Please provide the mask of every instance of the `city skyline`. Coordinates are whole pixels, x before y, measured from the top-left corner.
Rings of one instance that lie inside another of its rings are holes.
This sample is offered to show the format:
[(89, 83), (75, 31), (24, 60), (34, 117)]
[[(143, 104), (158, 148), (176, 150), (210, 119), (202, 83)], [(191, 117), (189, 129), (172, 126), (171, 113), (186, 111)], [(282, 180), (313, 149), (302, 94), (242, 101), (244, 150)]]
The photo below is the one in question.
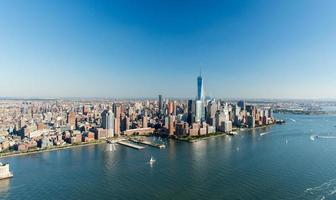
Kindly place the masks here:
[(284, 1), (278, 2), (260, 1), (248, 2), (226, 1), (201, 2), (197, 1), (179, 1), (165, 2), (147, 1), (139, 3), (134, 1), (82, 1), (81, 3), (65, 1), (49, 2), (36, 0), (28, 2), (20, 1), (0, 1), (0, 69), (3, 75), (0, 84), (1, 97), (34, 98), (156, 98), (159, 93), (164, 97), (185, 98), (194, 98), (196, 89), (195, 80), (201, 66), (206, 95), (218, 98), (251, 99), (335, 99), (336, 71), (334, 57), (335, 48), (336, 16), (333, 10), (336, 3), (332, 1)]
[(0, 0), (0, 140), (0, 199), (12, 200), (107, 199), (127, 200), (132, 199), (152, 200), (217, 199), (267, 200), (290, 199), (336, 199), (336, 144), (336, 21), (336, 0), (256, 0), (250, 1), (222, 0), (7, 0)]

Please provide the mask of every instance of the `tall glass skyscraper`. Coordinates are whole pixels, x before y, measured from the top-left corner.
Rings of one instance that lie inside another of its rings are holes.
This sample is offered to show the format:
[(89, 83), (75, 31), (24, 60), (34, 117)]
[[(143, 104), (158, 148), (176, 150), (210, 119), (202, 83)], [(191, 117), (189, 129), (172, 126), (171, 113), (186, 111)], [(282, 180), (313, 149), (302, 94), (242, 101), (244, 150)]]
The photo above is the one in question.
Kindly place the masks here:
[(199, 100), (203, 101), (204, 100), (204, 96), (203, 92), (204, 94), (203, 87), (203, 79), (200, 71), (200, 74), (197, 79), (197, 100)]
[(202, 75), (200, 70), (200, 74), (197, 78), (197, 94), (196, 109), (196, 113), (195, 120), (196, 122), (200, 122), (205, 121), (205, 115), (204, 98), (204, 93), (203, 80)]

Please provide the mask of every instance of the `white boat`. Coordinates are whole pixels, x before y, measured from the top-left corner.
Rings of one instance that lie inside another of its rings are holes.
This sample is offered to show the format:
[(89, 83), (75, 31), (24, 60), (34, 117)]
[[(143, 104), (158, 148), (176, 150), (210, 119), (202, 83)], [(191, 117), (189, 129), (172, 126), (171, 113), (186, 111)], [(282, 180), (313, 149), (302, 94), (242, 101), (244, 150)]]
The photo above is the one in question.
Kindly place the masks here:
[(13, 175), (11, 171), (9, 171), (9, 164), (2, 164), (0, 161), (0, 180), (3, 179), (9, 178), (13, 177)]
[(237, 135), (238, 133), (234, 131), (232, 131), (227, 134), (229, 135)]
[(151, 164), (155, 163), (156, 161), (152, 156), (149, 162)]

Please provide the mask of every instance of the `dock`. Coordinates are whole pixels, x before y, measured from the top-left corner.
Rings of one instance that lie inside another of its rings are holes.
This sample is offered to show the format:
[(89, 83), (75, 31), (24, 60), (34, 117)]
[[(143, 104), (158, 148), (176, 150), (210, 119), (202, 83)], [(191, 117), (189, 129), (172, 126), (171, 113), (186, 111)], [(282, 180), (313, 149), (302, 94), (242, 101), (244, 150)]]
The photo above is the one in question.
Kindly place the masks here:
[(112, 144), (117, 143), (121, 141), (125, 141), (127, 139), (123, 138), (119, 138), (117, 139), (106, 139), (106, 142)]
[(145, 148), (145, 147), (138, 145), (123, 141), (118, 141), (117, 143), (121, 145), (122, 145), (133, 148), (139, 150), (141, 150)]
[(141, 144), (157, 148), (162, 149), (166, 147), (164, 144), (156, 144), (149, 141), (142, 140), (130, 139), (130, 141)]

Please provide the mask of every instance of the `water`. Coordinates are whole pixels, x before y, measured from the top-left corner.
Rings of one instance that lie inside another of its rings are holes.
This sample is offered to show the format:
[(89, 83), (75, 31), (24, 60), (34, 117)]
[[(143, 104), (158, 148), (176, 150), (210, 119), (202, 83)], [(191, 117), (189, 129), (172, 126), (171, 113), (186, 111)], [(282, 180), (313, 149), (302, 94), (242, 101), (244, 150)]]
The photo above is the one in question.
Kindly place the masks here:
[[(246, 130), (233, 137), (227, 136), (213, 138), (191, 144), (172, 140), (168, 141), (168, 147), (164, 150), (148, 147), (141, 151), (118, 145), (113, 149), (107, 144), (96, 145), (18, 157), (0, 159), (1, 162), (9, 162), (14, 175), (12, 179), (0, 181), (0, 199), (49, 199), (187, 199), (332, 199), (336, 199), (336, 139), (328, 138), (336, 135), (336, 116), (330, 116), (278, 115), (277, 118), (287, 120), (286, 124), (250, 131)], [(151, 166), (148, 162), (152, 155), (156, 162)], [(311, 136), (328, 136), (328, 137), (311, 140)]]

